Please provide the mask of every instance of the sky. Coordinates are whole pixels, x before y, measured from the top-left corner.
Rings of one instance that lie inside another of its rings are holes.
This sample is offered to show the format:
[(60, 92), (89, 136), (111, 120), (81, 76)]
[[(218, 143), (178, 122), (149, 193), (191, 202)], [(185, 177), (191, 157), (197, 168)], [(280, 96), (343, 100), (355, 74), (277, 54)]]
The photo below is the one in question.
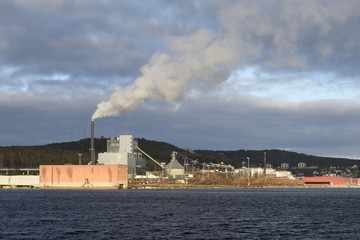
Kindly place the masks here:
[(360, 66), (360, 30), (360, 0), (335, 1), (331, 0), (271, 0), (267, 1), (255, 0), (184, 0), (180, 1), (164, 0), (102, 0), (1, 0), (0, 7), (0, 146), (28, 145), (40, 145), (57, 142), (75, 141), (90, 136), (90, 122), (94, 120), (96, 137), (111, 137), (127, 134), (146, 139), (167, 142), (185, 149), (232, 150), (244, 149), (249, 150), (280, 149), (319, 156), (334, 157), (360, 158)]

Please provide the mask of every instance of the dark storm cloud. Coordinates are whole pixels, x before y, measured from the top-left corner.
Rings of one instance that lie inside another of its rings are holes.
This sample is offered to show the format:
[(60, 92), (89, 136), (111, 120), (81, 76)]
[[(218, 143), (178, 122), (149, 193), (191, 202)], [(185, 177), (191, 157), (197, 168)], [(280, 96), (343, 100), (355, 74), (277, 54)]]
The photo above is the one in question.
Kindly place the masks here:
[[(117, 12), (110, 12), (110, 16), (104, 17), (110, 10), (110, 6), (101, 5), (96, 8), (93, 3), (77, 6), (76, 2), (65, 3), (58, 1), (54, 1), (58, 6), (40, 1), (36, 2), (25, 2), (12, 1), (8, 2), (15, 10), (1, 15), (2, 21), (1, 35), (3, 44), (2, 53), (3, 64), (18, 67), (23, 74), (35, 73), (49, 74), (60, 72), (73, 75), (90, 76), (98, 75), (103, 76), (121, 74), (132, 74), (140, 67), (138, 62), (145, 61), (147, 50), (152, 41), (148, 40), (141, 43), (144, 47), (142, 52), (131, 39), (141, 39), (137, 33), (141, 29), (131, 29), (131, 21), (125, 26), (120, 22), (119, 15), (125, 18), (130, 12), (120, 7)], [(126, 32), (126, 38), (121, 35), (122, 31)], [(1, 6), (3, 10), (8, 6)], [(130, 28), (124, 30), (126, 26)], [(111, 21), (113, 15), (113, 23)]]
[(131, 1), (87, 1), (83, 2), (71, 1), (1, 1), (0, 6), (2, 12), (0, 16), (1, 24), (0, 32), (2, 37), (0, 43), (2, 66), (15, 66), (24, 74), (35, 73), (52, 74), (58, 72), (69, 74), (73, 76), (97, 76), (105, 78), (115, 76), (134, 76), (138, 74), (138, 70), (154, 51), (163, 51), (165, 46), (163, 42), (164, 36), (182, 34), (188, 31), (193, 31), (192, 27), (181, 19), (175, 19), (179, 16), (185, 18), (194, 18), (184, 12), (171, 8), (171, 4), (159, 5), (157, 8), (156, 2), (145, 2), (131, 3)]

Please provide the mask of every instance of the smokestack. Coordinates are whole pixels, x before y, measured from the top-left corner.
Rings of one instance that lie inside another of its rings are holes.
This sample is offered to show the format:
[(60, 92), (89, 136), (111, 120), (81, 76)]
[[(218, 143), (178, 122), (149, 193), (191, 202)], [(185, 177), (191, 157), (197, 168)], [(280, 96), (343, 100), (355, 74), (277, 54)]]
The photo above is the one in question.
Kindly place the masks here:
[(266, 179), (266, 152), (264, 152), (264, 176)]
[(91, 154), (91, 162), (94, 166), (96, 164), (95, 160), (95, 156), (94, 141), (94, 121), (91, 121), (91, 146), (90, 150)]

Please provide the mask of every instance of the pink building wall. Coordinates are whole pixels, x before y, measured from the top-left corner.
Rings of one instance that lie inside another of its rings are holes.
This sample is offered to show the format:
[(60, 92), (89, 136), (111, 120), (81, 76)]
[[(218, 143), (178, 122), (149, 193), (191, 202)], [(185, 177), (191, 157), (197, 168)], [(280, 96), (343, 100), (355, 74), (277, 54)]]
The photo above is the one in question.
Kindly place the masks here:
[(121, 184), (123, 188), (127, 188), (128, 184), (128, 169), (127, 165), (40, 165), (39, 169), (40, 171), (40, 187), (119, 187)]
[(303, 182), (306, 184), (320, 184), (339, 185), (359, 185), (358, 178), (337, 177), (322, 176), (318, 176), (320, 177), (307, 177), (303, 178)]

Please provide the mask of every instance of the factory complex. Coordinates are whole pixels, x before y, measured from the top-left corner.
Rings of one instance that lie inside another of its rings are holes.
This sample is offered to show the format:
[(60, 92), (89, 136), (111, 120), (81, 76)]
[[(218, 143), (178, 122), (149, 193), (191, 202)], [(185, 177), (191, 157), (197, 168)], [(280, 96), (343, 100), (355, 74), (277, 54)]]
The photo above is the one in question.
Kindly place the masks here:
[[(256, 179), (279, 179), (296, 180), (290, 171), (280, 171), (274, 169), (266, 163), (266, 153), (264, 153), (264, 168), (251, 168), (248, 161), (248, 166), (236, 169), (233, 166), (222, 163), (201, 163), (197, 160), (191, 159), (177, 152), (173, 151), (169, 163), (159, 162), (153, 158), (138, 146), (138, 142), (133, 135), (121, 135), (107, 140), (106, 152), (98, 153), (98, 160), (95, 159), (94, 132), (94, 123), (91, 121), (91, 143), (90, 150), (91, 161), (86, 165), (40, 165), (37, 174), (35, 169), (23, 169), (23, 175), (19, 176), (8, 174), (10, 170), (6, 170), (6, 176), (0, 176), (0, 187), (20, 187), (25, 186), (45, 188), (108, 188), (125, 189), (129, 187), (129, 183), (135, 182), (138, 179), (157, 179), (157, 183), (166, 181), (168, 182), (188, 185), (188, 180), (196, 176), (202, 179), (211, 176), (219, 176), (218, 181), (220, 185), (222, 176), (246, 180), (248, 185)], [(311, 185), (348, 186), (358, 186), (360, 183), (358, 178), (326, 176), (319, 176), (315, 177), (306, 177), (302, 178), (302, 184)], [(146, 161), (152, 161), (160, 170), (156, 175), (146, 172)], [(30, 175), (30, 170), (34, 175)]]
[(162, 170), (161, 177), (180, 180), (184, 180), (184, 168), (176, 159), (177, 153), (173, 152), (171, 161), (167, 165), (158, 162), (139, 148), (137, 139), (136, 141), (132, 135), (122, 135), (115, 138), (111, 138), (107, 140), (107, 151), (103, 153), (99, 153), (97, 161), (95, 158), (94, 135), (94, 123), (91, 121), (91, 162), (87, 165), (40, 165), (39, 170), (39, 187), (46, 188), (82, 188), (86, 187), (103, 188), (115, 188), (124, 189), (128, 188), (128, 179), (133, 179), (137, 176), (146, 176), (145, 165), (145, 160), (143, 154), (160, 166)]

